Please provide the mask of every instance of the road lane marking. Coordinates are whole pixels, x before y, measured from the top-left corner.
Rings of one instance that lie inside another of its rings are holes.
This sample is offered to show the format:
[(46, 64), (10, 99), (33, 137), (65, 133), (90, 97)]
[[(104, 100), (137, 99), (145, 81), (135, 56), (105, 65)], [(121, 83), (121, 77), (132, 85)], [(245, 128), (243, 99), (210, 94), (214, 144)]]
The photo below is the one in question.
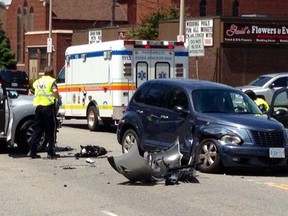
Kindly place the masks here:
[(288, 190), (288, 184), (273, 183), (268, 183), (269, 186), (276, 187), (283, 189), (284, 189)]
[(109, 216), (118, 216), (118, 215), (111, 212), (110, 211), (102, 210), (101, 213), (102, 213)]

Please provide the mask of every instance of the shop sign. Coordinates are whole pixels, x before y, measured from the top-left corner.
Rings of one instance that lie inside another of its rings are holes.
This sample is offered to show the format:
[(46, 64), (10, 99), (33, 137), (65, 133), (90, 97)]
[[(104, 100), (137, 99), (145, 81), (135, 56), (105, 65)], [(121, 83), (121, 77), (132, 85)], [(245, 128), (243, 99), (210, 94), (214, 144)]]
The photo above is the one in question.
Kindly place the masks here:
[(223, 43), (230, 43), (253, 44), (288, 44), (288, 24), (281, 24), (271, 23), (267, 24), (261, 23), (262, 24), (239, 23), (224, 23), (224, 30)]
[(190, 40), (188, 39), (194, 37), (199, 38), (203, 38), (203, 42), (204, 46), (213, 46), (213, 19), (198, 19), (196, 20), (187, 20), (186, 23), (186, 40)]
[(90, 30), (89, 33), (89, 39), (88, 37), (89, 44), (98, 43), (102, 42), (102, 30)]

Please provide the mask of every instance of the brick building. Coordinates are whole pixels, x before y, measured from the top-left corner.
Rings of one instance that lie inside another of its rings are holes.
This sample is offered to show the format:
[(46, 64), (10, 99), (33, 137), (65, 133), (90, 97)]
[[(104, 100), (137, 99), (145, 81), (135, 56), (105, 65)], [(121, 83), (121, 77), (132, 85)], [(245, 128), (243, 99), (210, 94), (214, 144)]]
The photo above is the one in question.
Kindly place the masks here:
[[(191, 16), (186, 17), (186, 21), (195, 24), (196, 30), (193, 34), (211, 34), (212, 44), (205, 45), (205, 56), (201, 57), (190, 57), (189, 77), (210, 80), (227, 84), (234, 86), (239, 86), (248, 83), (263, 73), (288, 71), (288, 63), (286, 59), (288, 44), (287, 36), (288, 18), (288, 1), (284, 0), (278, 0), (277, 2), (270, 0), (256, 0), (252, 1), (248, 0), (205, 0), (190, 0), (191, 4), (199, 6), (190, 11)], [(159, 39), (174, 40), (178, 34), (179, 22), (177, 21), (164, 22), (160, 24), (159, 35)], [(212, 23), (211, 32), (205, 32), (206, 26), (201, 33), (201, 27), (196, 26), (203, 21), (208, 22)], [(185, 26), (187, 36), (192, 28)], [(233, 35), (228, 32), (235, 31)]]
[(0, 1), (0, 22), (2, 23), (2, 27), (5, 31), (6, 19), (6, 6), (2, 3)]
[[(224, 42), (224, 24), (230, 22), (251, 24), (264, 22), (268, 25), (274, 22), (281, 22), (285, 27), (287, 15), (288, 0), (277, 0), (277, 2), (269, 0), (185, 0), (185, 20), (213, 19), (213, 46), (205, 46), (205, 56), (197, 59), (199, 66), (199, 75), (195, 73), (196, 58), (190, 58), (190, 77), (218, 81), (233, 85), (245, 83), (264, 71), (273, 70), (288, 70), (286, 64), (282, 62), (286, 47), (285, 44), (268, 44), (265, 48), (264, 44), (241, 44)], [(180, 5), (180, 0), (118, 0), (114, 1), (90, 0), (53, 0), (52, 38), (53, 42), (53, 49), (52, 62), (58, 72), (64, 63), (64, 53), (67, 46), (88, 42), (88, 32), (92, 29), (103, 29), (103, 40), (110, 40), (116, 38), (115, 34), (119, 29), (129, 30), (128, 24), (137, 24), (153, 11), (171, 4)], [(47, 63), (47, 41), (49, 25), (49, 5), (46, 0), (12, 0), (11, 4), (7, 10), (7, 17), (13, 17), (7, 20), (6, 34), (11, 42), (11, 47), (17, 56), (18, 66), (29, 72), (30, 78), (37, 77)], [(175, 40), (178, 34), (179, 26), (178, 20), (160, 24), (160, 39), (167, 40)], [(116, 27), (106, 28), (113, 22)], [(234, 75), (238, 79), (231, 79)], [(274, 59), (272, 63), (269, 59)]]
[[(12, 51), (16, 54), (17, 62), (17, 67), (27, 71), (30, 79), (35, 78), (44, 71), (44, 68), (47, 64), (47, 39), (49, 35), (49, 0), (12, 0), (6, 12), (7, 19), (6, 26), (6, 36), (10, 39)], [(64, 64), (65, 57), (64, 54), (67, 47), (71, 45), (72, 34), (74, 30), (87, 29), (93, 27), (98, 28), (108, 26), (111, 21), (112, 13), (110, 1), (94, 0), (52, 0), (52, 17), (51, 34), (53, 49), (51, 60), (51, 64), (55, 67), (55, 71), (58, 72)], [(127, 18), (125, 8), (118, 4), (115, 8), (115, 24), (127, 24)]]

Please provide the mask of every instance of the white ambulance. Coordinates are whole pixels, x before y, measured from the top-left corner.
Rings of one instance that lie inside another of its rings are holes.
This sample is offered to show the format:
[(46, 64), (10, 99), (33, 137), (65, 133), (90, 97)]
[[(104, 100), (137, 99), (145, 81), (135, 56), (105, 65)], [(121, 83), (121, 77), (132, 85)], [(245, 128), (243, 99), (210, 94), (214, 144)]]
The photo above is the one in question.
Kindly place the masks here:
[(61, 109), (65, 109), (65, 115), (66, 119), (73, 118), (86, 118), (89, 130), (98, 130), (100, 125), (109, 125), (117, 123), (121, 118), (130, 99), (136, 88), (146, 81), (151, 79), (164, 78), (188, 78), (188, 48), (183, 42), (169, 41), (120, 40), (106, 42), (73, 46), (67, 48), (65, 55), (66, 56), (65, 65), (57, 77), (57, 81), (60, 94), (62, 98), (62, 104)]

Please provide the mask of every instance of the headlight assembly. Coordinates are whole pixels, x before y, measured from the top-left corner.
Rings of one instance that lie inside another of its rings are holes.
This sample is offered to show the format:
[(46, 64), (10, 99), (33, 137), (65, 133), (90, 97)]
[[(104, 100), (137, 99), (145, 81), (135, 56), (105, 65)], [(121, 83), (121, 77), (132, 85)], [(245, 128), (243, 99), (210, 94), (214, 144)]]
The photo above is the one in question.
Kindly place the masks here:
[(225, 135), (221, 137), (220, 140), (221, 141), (226, 144), (229, 144), (238, 145), (242, 143), (242, 141), (240, 137), (236, 135)]

